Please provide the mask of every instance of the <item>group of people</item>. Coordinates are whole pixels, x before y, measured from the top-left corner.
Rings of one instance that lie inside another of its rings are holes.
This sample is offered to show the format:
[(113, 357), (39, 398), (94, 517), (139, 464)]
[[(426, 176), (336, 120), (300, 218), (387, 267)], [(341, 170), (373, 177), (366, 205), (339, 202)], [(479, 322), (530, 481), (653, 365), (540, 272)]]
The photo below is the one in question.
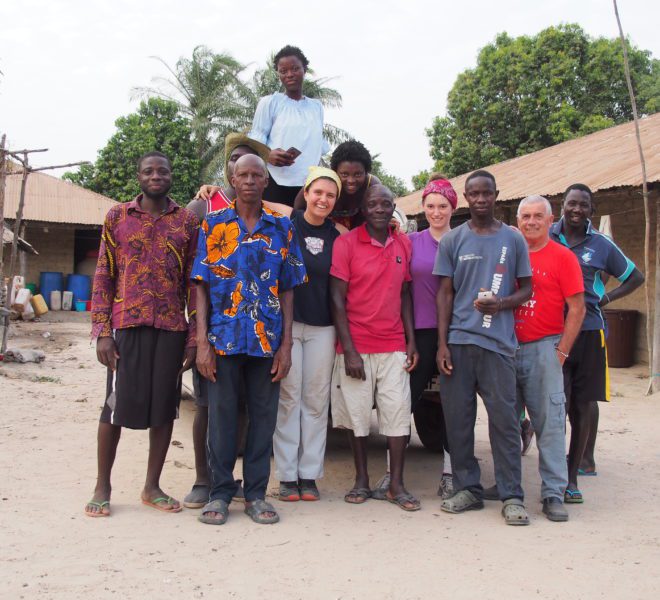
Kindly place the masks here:
[[(343, 499), (354, 505), (381, 498), (407, 511), (418, 511), (422, 504), (404, 485), (404, 463), (411, 432), (411, 417), (431, 379), (439, 372), (445, 452), (439, 490), (442, 511), (457, 513), (483, 508), (483, 499), (500, 499), (506, 524), (529, 524), (521, 481), (521, 415), (527, 412), (537, 439), (543, 511), (553, 522), (569, 519), (564, 503), (583, 502), (577, 481), (586, 454), (592, 463), (599, 402), (608, 399), (605, 330), (601, 307), (629, 293), (643, 283), (643, 275), (610, 239), (592, 228), (593, 198), (589, 188), (578, 183), (565, 190), (562, 218), (554, 224), (550, 203), (540, 195), (526, 198), (519, 204), (517, 229), (495, 219), (496, 181), (488, 171), (474, 171), (464, 184), (470, 219), (452, 230), (449, 223), (459, 199), (449, 180), (434, 174), (421, 196), (428, 229), (407, 235), (393, 223), (395, 204), (392, 193), (371, 174), (371, 157), (364, 146), (353, 139), (337, 146), (328, 169), (317, 165), (328, 148), (324, 140), (321, 104), (302, 93), (307, 60), (298, 48), (287, 46), (273, 60), (284, 90), (260, 100), (249, 134), (229, 134), (225, 144), (225, 186), (203, 186), (186, 209), (168, 197), (172, 176), (170, 158), (154, 150), (139, 159), (137, 176), (142, 193), (132, 201), (113, 207), (106, 216), (94, 284), (92, 318), (99, 361), (108, 368), (106, 397), (98, 430), (98, 480), (84, 513), (93, 517), (110, 516), (111, 473), (122, 427), (150, 430), (149, 458), (142, 503), (165, 512), (180, 512), (182, 504), (160, 489), (160, 477), (178, 412), (182, 372), (193, 366), (197, 409), (193, 426), (196, 480), (183, 505), (201, 509), (199, 521), (220, 526), (227, 521), (231, 500), (244, 499), (246, 513), (258, 524), (276, 523), (280, 516), (265, 496), (273, 453), (280, 501), (319, 501), (329, 415), (334, 427), (347, 429), (355, 462), (355, 481)], [(497, 486), (484, 490), (474, 448), (477, 392), (486, 406)], [(387, 473), (371, 488), (367, 460), (367, 442), (374, 404), (380, 433), (388, 439)], [(234, 468), (244, 436), (243, 480), (234, 479)], [(606, 294), (602, 274), (618, 278), (621, 284)], [(572, 425), (569, 452), (565, 451), (566, 412)]]

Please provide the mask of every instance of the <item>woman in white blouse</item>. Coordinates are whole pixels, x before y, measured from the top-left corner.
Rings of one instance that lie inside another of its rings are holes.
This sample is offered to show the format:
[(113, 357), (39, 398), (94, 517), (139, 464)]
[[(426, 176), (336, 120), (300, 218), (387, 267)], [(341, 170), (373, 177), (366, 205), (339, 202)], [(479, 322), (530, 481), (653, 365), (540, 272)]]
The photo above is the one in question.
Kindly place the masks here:
[(329, 146), (323, 135), (323, 106), (319, 100), (303, 96), (303, 81), (309, 62), (299, 48), (287, 45), (274, 56), (274, 65), (285, 91), (262, 97), (258, 104), (249, 137), (267, 145), (271, 149), (268, 168), (270, 176), (268, 185), (264, 192), (264, 199), (292, 206), (296, 195), (305, 182), (308, 172), (308, 168), (319, 164), (321, 156), (329, 151)]

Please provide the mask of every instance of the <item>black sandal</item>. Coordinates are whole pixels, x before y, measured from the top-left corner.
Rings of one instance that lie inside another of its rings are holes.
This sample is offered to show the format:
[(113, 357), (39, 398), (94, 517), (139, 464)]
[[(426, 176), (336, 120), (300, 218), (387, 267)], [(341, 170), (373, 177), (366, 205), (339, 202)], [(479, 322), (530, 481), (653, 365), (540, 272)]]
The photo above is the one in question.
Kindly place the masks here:
[[(198, 520), (203, 523), (213, 525), (223, 525), (227, 520), (229, 511), (229, 507), (228, 503), (221, 499), (217, 499), (207, 503), (203, 508), (200, 515), (198, 516)], [(213, 517), (207, 517), (206, 514), (211, 512), (219, 514), (221, 518)]]
[(359, 488), (355, 487), (350, 490), (344, 497), (345, 502), (352, 504), (363, 504), (370, 498), (372, 494), (370, 488)]
[[(251, 502), (249, 506), (246, 504), (245, 512), (255, 523), (262, 524), (272, 524), (276, 523), (280, 520), (279, 516), (271, 504), (262, 499), (258, 499)], [(263, 514), (268, 512), (272, 512), (274, 516), (270, 517), (264, 517)]]

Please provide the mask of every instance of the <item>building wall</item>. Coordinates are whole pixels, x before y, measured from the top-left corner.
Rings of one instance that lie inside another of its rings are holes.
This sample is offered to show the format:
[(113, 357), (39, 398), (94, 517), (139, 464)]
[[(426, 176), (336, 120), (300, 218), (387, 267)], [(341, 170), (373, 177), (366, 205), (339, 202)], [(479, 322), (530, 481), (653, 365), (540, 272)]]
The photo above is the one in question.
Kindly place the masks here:
[(28, 223), (25, 236), (26, 240), (39, 252), (38, 256), (28, 255), (26, 263), (26, 282), (38, 283), (41, 271), (49, 271), (62, 272), (65, 276), (74, 271), (74, 249), (75, 229), (74, 225), (67, 226), (61, 225)]
[[(657, 246), (656, 234), (657, 228), (657, 216), (655, 212), (655, 208), (660, 190), (655, 189), (650, 192), (651, 221), (650, 270), (646, 273), (644, 259), (645, 218), (644, 214), (643, 201), (639, 192), (633, 195), (629, 192), (620, 193), (616, 196), (609, 198), (602, 198), (598, 205), (600, 214), (611, 214), (612, 233), (614, 240), (626, 255), (635, 263), (637, 267), (647, 277), (651, 292), (651, 314), (653, 319), (653, 304), (655, 285), (655, 265)], [(644, 285), (630, 295), (612, 304), (610, 308), (633, 309), (640, 312), (637, 329), (636, 344), (637, 348), (636, 361), (648, 364), (648, 355), (646, 341), (646, 319), (647, 313)], [(607, 283), (608, 291), (619, 283), (615, 280)]]

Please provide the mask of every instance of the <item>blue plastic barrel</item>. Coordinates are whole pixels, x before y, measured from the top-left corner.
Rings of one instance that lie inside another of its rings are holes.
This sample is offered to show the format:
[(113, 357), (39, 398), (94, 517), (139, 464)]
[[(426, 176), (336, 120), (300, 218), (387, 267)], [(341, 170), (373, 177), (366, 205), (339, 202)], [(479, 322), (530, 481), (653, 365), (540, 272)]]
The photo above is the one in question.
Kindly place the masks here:
[(67, 278), (67, 283), (66, 290), (73, 292), (73, 305), (75, 306), (76, 302), (81, 301), (86, 301), (91, 299), (91, 278), (86, 275), (70, 274)]
[(63, 272), (41, 272), (40, 275), (39, 291), (49, 308), (51, 308), (50, 303), (51, 291), (63, 291)]

